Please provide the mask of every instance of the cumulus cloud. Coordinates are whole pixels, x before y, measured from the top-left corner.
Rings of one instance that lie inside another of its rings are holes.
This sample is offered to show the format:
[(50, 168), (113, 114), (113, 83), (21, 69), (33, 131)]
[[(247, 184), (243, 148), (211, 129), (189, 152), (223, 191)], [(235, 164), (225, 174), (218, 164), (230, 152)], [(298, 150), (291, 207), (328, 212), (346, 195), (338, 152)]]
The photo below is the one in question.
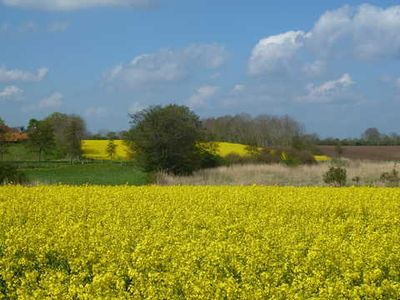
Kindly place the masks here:
[(309, 93), (305, 96), (299, 97), (298, 100), (305, 102), (330, 102), (342, 92), (347, 88), (355, 83), (349, 74), (345, 72), (339, 79), (327, 81), (319, 85), (309, 84), (307, 88)]
[(34, 74), (33, 72), (16, 69), (8, 69), (4, 66), (0, 66), (0, 82), (13, 82), (17, 81), (26, 82), (37, 82), (41, 81), (46, 77), (48, 73), (48, 69), (46, 68), (39, 68)]
[(148, 5), (152, 3), (152, 0), (0, 0), (4, 5), (23, 8), (28, 8), (44, 10), (53, 10), (66, 11), (97, 7), (123, 6), (130, 7), (143, 7)]
[[(361, 60), (380, 59), (385, 58), (400, 59), (400, 5), (383, 8), (367, 4), (353, 8), (348, 6), (325, 12), (318, 20), (310, 31), (291, 31), (263, 38), (253, 48), (248, 64), (249, 73), (253, 75), (267, 74), (275, 71), (296, 68), (298, 64), (293, 63), (294, 59), (298, 59), (303, 67), (296, 70), (310, 76), (317, 76), (325, 67), (323, 62), (329, 58), (346, 57)], [(306, 60), (312, 58), (311, 62)]]
[(9, 99), (14, 98), (22, 94), (23, 92), (24, 91), (16, 86), (12, 85), (13, 86), (7, 86), (2, 90), (0, 90), (0, 100), (5, 99)]
[(326, 46), (332, 46), (339, 43), (349, 43), (352, 48), (351, 52), (354, 56), (362, 59), (381, 58), (400, 58), (400, 6), (392, 6), (387, 8), (383, 8), (367, 4), (364, 4), (355, 9), (351, 9), (350, 7), (346, 7), (324, 13), (310, 32), (313, 44), (317, 47)]
[(193, 108), (205, 106), (210, 98), (216, 94), (219, 89), (217, 86), (208, 85), (204, 85), (206, 86), (199, 87), (191, 97), (190, 97), (188, 102), (189, 106)]
[(39, 101), (38, 106), (39, 110), (46, 109), (52, 109), (60, 107), (62, 105), (63, 99), (64, 98), (62, 94), (58, 92), (55, 92), (53, 93), (47, 97)]
[(304, 31), (290, 31), (282, 34), (273, 35), (260, 40), (254, 48), (253, 48), (249, 62), (249, 74), (256, 75), (265, 72), (272, 71), (286, 66), (292, 57), (296, 54), (297, 50), (303, 46), (305, 35)]
[(177, 82), (188, 76), (191, 70), (195, 69), (207, 69), (212, 70), (218, 68), (225, 62), (227, 55), (225, 49), (221, 46), (214, 44), (203, 44), (201, 45), (193, 45), (180, 50), (175, 50), (165, 49), (154, 53), (138, 55), (132, 61), (127, 64), (121, 64), (114, 67), (106, 76), (107, 81), (119, 83), (134, 88), (142, 88), (152, 84)]

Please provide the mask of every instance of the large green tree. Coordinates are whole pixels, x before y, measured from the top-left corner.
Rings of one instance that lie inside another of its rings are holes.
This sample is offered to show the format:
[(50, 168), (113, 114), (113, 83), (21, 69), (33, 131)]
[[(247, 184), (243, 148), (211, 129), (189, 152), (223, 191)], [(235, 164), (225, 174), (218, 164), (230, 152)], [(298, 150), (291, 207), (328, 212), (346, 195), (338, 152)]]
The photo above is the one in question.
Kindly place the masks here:
[(202, 139), (204, 133), (202, 129), (202, 125), (198, 116), (187, 107), (176, 105), (169, 105), (165, 106), (156, 106), (145, 109), (137, 113), (130, 115), (132, 126), (127, 136), (130, 141), (137, 160), (147, 171), (163, 171), (175, 174), (189, 174), (201, 167), (202, 161), (202, 154), (205, 152), (199, 147), (199, 143)]
[(55, 144), (54, 131), (51, 124), (48, 120), (44, 120), (40, 121), (35, 119), (31, 119), (28, 126), (28, 133), (29, 141), (28, 145), (38, 154), (38, 160), (41, 161), (44, 154), (48, 153), (55, 149)]
[(68, 156), (71, 160), (74, 159), (80, 158), (82, 154), (81, 147), (81, 140), (85, 137), (86, 133), (86, 125), (84, 121), (80, 116), (64, 114), (64, 113), (55, 112), (48, 116), (45, 120), (49, 122), (53, 128), (56, 147), (59, 157), (64, 157)]

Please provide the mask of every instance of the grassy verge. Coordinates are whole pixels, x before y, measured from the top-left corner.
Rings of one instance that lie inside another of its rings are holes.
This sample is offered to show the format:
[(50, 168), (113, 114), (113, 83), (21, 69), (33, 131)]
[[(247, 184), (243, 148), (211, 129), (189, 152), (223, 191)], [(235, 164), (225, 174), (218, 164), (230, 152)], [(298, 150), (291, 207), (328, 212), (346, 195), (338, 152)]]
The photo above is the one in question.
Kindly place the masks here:
[(56, 184), (81, 185), (87, 184), (106, 185), (121, 185), (125, 184), (132, 185), (141, 185), (148, 184), (150, 180), (149, 175), (135, 167), (129, 164), (120, 164), (107, 162), (107, 163), (75, 164), (48, 164), (43, 167), (27, 168), (22, 169), (33, 184)]
[[(314, 165), (302, 165), (295, 167), (290, 167), (280, 164), (264, 164), (254, 165), (250, 164), (244, 165), (233, 165), (229, 167), (221, 167), (213, 169), (207, 169), (198, 171), (191, 176), (176, 176), (159, 173), (156, 177), (156, 183), (162, 185), (250, 185), (255, 184), (259, 185), (300, 186), (322, 186), (326, 185), (323, 181), (323, 175), (329, 168), (329, 163), (321, 163)], [(348, 161), (346, 166), (347, 172), (347, 185), (383, 186), (380, 176), (384, 172), (388, 172), (393, 169), (394, 163), (390, 162), (354, 161)], [(354, 178), (358, 178), (358, 182), (353, 181)]]

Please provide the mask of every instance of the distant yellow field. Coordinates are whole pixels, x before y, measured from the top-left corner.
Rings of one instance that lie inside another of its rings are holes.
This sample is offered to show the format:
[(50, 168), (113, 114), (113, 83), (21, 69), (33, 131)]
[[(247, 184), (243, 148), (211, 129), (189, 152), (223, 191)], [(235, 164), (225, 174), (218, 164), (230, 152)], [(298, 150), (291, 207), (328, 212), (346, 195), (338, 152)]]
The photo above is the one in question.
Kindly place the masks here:
[[(106, 160), (110, 159), (106, 151), (109, 140), (83, 140), (82, 143), (83, 156), (89, 159)], [(217, 152), (220, 156), (225, 157), (230, 154), (236, 154), (242, 156), (250, 155), (246, 149), (246, 145), (235, 143), (222, 142), (218, 142), (218, 148)], [(131, 156), (131, 149), (127, 146), (123, 140), (115, 140), (115, 144), (117, 145), (116, 154), (115, 160), (128, 160)], [(313, 157), (319, 162), (329, 161), (331, 158), (327, 156), (323, 155), (317, 155)]]
[(218, 142), (218, 154), (224, 157), (232, 153), (237, 154), (242, 156), (247, 155), (248, 155), (248, 151), (246, 149), (246, 145), (234, 143), (220, 142)]
[(331, 161), (330, 160), (332, 159), (328, 156), (324, 155), (314, 155), (315, 160), (319, 162)]
[[(84, 157), (89, 159), (106, 160), (110, 159), (106, 153), (106, 149), (109, 141), (107, 140), (83, 140), (82, 143), (82, 149)], [(231, 153), (234, 153), (240, 155), (245, 155), (249, 152), (246, 151), (246, 145), (232, 143), (220, 142), (218, 145), (218, 154), (224, 157)], [(115, 159), (122, 160), (126, 160), (130, 158), (130, 151), (129, 147), (125, 144), (123, 140), (115, 140), (115, 144), (117, 145), (117, 153)]]
[[(89, 159), (104, 160), (108, 160), (111, 158), (107, 154), (106, 150), (109, 142), (108, 140), (82, 140), (82, 146), (83, 156)], [(116, 155), (113, 159), (120, 160), (125, 160), (129, 159), (130, 155), (130, 151), (129, 147), (125, 144), (123, 140), (116, 140), (114, 141), (117, 146), (116, 151)]]

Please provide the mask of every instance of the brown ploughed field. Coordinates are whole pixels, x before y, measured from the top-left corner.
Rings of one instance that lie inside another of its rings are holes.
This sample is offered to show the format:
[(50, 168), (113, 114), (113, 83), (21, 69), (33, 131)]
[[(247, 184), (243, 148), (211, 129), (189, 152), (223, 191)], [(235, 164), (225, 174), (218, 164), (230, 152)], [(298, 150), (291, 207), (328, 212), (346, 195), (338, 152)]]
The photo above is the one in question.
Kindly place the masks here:
[[(343, 152), (341, 157), (352, 159), (368, 160), (391, 161), (396, 160), (400, 160), (400, 146), (342, 146)], [(323, 154), (332, 157), (338, 157), (335, 150), (335, 146), (319, 146), (319, 148)]]

